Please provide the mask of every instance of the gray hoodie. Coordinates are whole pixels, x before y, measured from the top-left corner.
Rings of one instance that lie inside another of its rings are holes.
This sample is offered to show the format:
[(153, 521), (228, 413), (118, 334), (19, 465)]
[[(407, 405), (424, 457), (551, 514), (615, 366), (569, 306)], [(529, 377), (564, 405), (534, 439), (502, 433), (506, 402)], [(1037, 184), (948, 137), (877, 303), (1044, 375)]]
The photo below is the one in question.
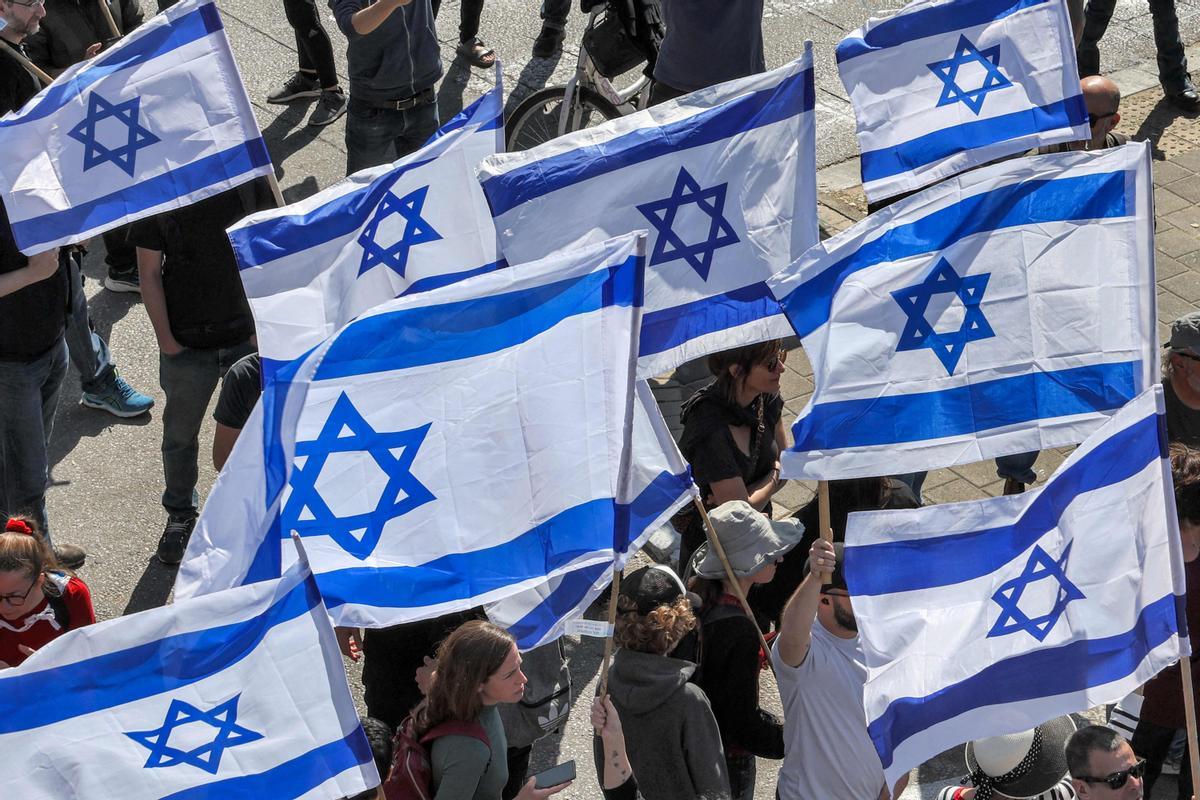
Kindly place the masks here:
[[(687, 682), (697, 667), (693, 662), (618, 648), (610, 668), (608, 691), (620, 717), (629, 758), (640, 795), (648, 800), (726, 800), (731, 797), (719, 730), (708, 699), (700, 688)], [(596, 738), (597, 772), (601, 775), (600, 741)]]

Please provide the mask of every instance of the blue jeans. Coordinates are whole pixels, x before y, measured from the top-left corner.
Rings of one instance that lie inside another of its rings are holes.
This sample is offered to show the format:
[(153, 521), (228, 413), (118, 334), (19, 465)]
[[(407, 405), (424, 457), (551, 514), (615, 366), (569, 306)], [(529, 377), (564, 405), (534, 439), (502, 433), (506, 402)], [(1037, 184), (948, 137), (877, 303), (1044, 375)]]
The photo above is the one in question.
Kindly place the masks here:
[(198, 349), (187, 348), (175, 355), (160, 354), (160, 384), (166, 396), (166, 404), (163, 413), (163, 432), (162, 451), (165, 485), (161, 502), (171, 516), (191, 516), (198, 511), (197, 483), (199, 446), (198, 436), (210, 400), (221, 378), (232, 364), (255, 349), (248, 340), (230, 347)]
[(81, 269), (81, 260), (78, 253), (71, 253), (67, 259), (69, 266), (69, 283), (71, 295), (70, 314), (67, 320), (66, 341), (71, 363), (80, 375), (81, 390), (85, 393), (92, 393), (102, 391), (112, 379), (115, 370), (106, 341), (94, 331), (89, 316)]
[[(1006, 479), (1010, 478), (1027, 485), (1031, 484), (1036, 481), (1036, 473), (1032, 468), (1039, 454), (1039, 450), (1025, 453), (999, 457), (995, 459), (998, 477)], [(917, 498), (921, 498), (921, 489), (928, 472), (916, 472), (892, 476), (908, 485), (913, 491)]]
[(50, 350), (32, 362), (0, 361), (0, 519), (16, 513), (28, 514), (35, 518), (49, 539), (50, 535), (45, 506), (45, 494), (49, 477), (48, 448), (62, 384), (67, 368), (67, 350), (64, 340), (60, 338)]
[(425, 144), (437, 129), (439, 124), (436, 100), (402, 111), (373, 107), (364, 101), (357, 100), (351, 93), (346, 119), (347, 174), (388, 163), (418, 149)]
[[(1179, 28), (1179, 24), (1174, 0), (1149, 0), (1157, 57), (1159, 79), (1164, 91), (1170, 94), (1182, 91), (1188, 78), (1188, 68)], [(1077, 58), (1080, 76), (1099, 75), (1100, 65), (1098, 43), (1105, 33), (1115, 8), (1116, 0), (1088, 0), (1086, 8), (1083, 34), (1077, 50)]]

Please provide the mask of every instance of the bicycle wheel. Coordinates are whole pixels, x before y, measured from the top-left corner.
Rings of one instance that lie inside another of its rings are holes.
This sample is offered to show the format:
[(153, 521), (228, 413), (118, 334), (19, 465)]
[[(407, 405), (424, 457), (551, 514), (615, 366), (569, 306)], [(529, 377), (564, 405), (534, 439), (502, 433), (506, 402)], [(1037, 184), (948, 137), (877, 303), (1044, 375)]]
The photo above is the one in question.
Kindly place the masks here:
[[(557, 137), (565, 92), (565, 87), (547, 87), (531, 94), (521, 102), (507, 120), (505, 128), (507, 149), (511, 152), (529, 149)], [(595, 91), (585, 87), (578, 87), (573, 119), (568, 121), (567, 132), (588, 128), (621, 116), (620, 112), (611, 102)]]

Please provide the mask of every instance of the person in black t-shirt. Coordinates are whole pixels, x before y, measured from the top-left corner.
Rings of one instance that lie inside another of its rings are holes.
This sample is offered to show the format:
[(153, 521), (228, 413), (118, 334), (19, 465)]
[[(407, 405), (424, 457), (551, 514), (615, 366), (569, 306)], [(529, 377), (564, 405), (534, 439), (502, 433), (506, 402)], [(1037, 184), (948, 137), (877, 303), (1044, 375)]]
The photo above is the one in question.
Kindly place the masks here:
[(144, 301), (160, 350), (160, 383), (166, 396), (162, 445), (165, 485), (162, 501), (169, 518), (158, 546), (157, 558), (165, 564), (179, 564), (197, 516), (198, 434), (207, 407), (219, 379), (232, 364), (255, 349), (254, 326), (226, 229), (249, 213), (274, 206), (265, 180), (260, 179), (199, 202), (134, 223), (129, 235), (136, 248)]
[(260, 355), (256, 352), (244, 357), (231, 366), (224, 376), (213, 416), (216, 424), (212, 451), (213, 465), (218, 472), (222, 469), (240, 433), (262, 393), (262, 372)]

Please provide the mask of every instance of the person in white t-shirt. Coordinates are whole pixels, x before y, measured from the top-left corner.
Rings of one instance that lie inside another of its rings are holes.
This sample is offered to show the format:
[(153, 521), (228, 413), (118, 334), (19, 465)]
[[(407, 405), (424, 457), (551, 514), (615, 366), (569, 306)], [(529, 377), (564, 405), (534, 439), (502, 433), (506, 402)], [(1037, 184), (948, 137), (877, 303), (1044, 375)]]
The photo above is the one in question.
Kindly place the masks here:
[(785, 715), (784, 729), (785, 757), (777, 788), (779, 800), (827, 800), (831, 798), (850, 800), (886, 800), (901, 793), (908, 777), (902, 778), (894, 788), (886, 786), (882, 765), (870, 739), (864, 719), (863, 692), (867, 672), (853, 609), (841, 569), (841, 546), (819, 539), (812, 545), (804, 579), (784, 607), (779, 634), (771, 650)]

